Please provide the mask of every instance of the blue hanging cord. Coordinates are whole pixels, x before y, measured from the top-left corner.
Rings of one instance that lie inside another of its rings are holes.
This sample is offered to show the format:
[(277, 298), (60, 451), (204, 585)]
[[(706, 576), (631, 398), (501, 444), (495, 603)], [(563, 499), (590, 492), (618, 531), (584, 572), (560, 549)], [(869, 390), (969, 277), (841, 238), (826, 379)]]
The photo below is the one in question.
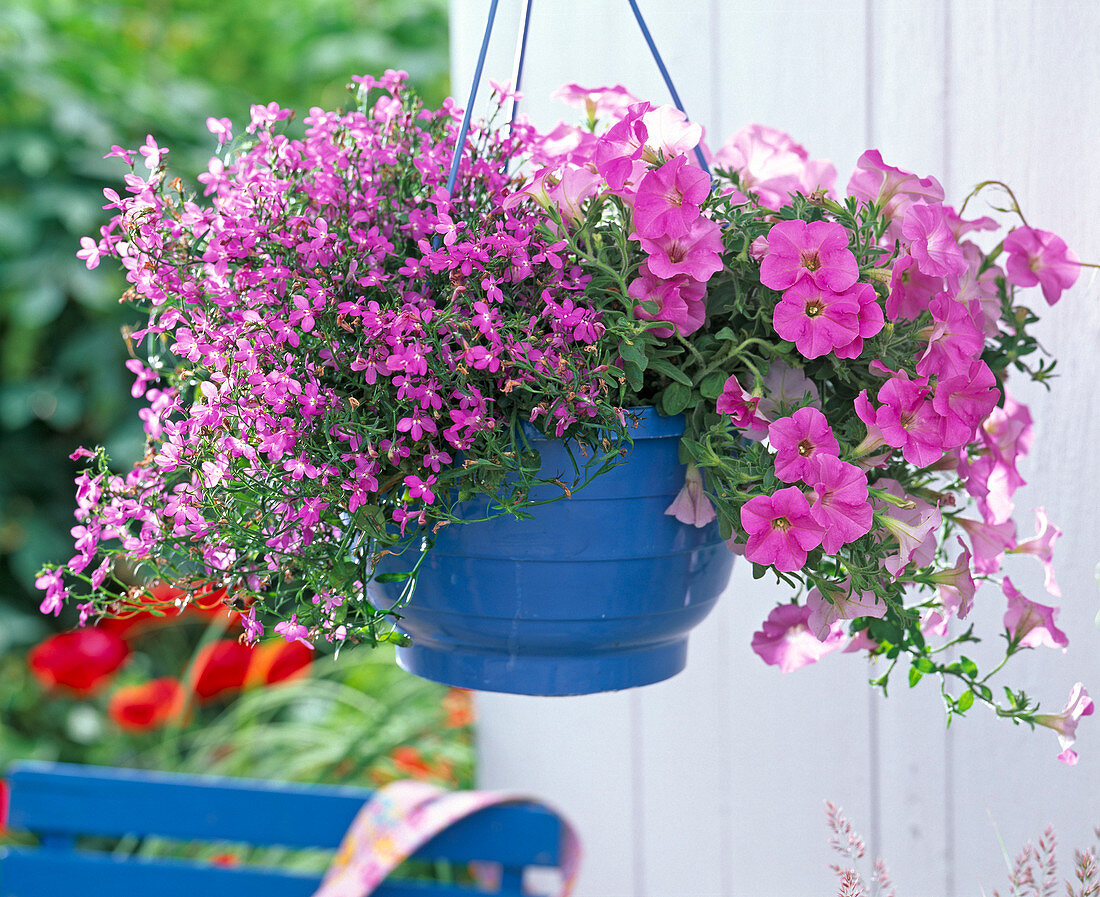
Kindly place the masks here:
[[(458, 138), (456, 142), (452, 158), (452, 162), (446, 186), (448, 194), (452, 193), (456, 182), (462, 154), (469, 128), (472, 111), (475, 102), (477, 90), (481, 79), (488, 47), (498, 5), (498, 0), (492, 0), (488, 16), (485, 30), (471, 86), (470, 92)], [(439, 247), (443, 235), (437, 234), (433, 239), (432, 246), (436, 251)]]
[[(526, 54), (526, 49), (530, 20), (530, 16), (533, 0), (526, 0), (519, 31), (513, 69), (512, 89), (517, 93), (521, 90), (522, 77)], [(509, 123), (509, 134), (513, 128), (519, 105), (519, 99), (515, 97), (512, 101)]]
[[(660, 54), (638, 6), (636, 0), (628, 0), (630, 6), (638, 23), (643, 36), (650, 50), (677, 109), (687, 117), (682, 103)], [(695, 154), (701, 168), (709, 176), (711, 175), (700, 146), (695, 147)]]

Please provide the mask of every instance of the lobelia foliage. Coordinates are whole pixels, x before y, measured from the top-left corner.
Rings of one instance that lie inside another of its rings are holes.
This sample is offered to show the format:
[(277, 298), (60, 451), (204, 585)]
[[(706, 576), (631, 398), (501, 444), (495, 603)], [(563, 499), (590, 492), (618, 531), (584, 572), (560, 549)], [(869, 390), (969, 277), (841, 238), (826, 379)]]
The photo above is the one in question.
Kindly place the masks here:
[(984, 673), (967, 657), (949, 660), (944, 648), (978, 640), (972, 628), (949, 636), (948, 621), (966, 619), (982, 582), (996, 582), (1006, 552), (1036, 555), (1055, 593), (1050, 550), (1059, 533), (1040, 510), (1037, 537), (1019, 541), (1011, 517), (1017, 461), (1031, 446), (1030, 416), (1003, 387), (1011, 369), (1045, 383), (1052, 371), (1027, 329), (1038, 317), (1016, 301), (1017, 288), (1038, 285), (1051, 305), (1076, 280), (1080, 264), (1059, 238), (1028, 226), (1008, 188), (990, 181), (975, 190), (1003, 188), (1019, 223), (987, 253), (968, 235), (1002, 230), (991, 218), (968, 219), (945, 203), (940, 183), (888, 166), (873, 149), (862, 156), (845, 192), (835, 190), (836, 172), (779, 132), (753, 125), (712, 154), (713, 178), (692, 161), (703, 132), (676, 110), (639, 101), (620, 87), (587, 90), (570, 84), (559, 95), (587, 112), (584, 127), (474, 126), (452, 196), (442, 186), (454, 147), (459, 109), (426, 109), (407, 89), (401, 72), (355, 79), (358, 103), (346, 113), (310, 109), (302, 141), (281, 132), (289, 110), (256, 105), (241, 139), (227, 119), (209, 121), (222, 149), (201, 175), (202, 199), (165, 174), (164, 150), (151, 139), (137, 150), (111, 150), (131, 166), (124, 194), (104, 190), (115, 216), (79, 253), (91, 267), (104, 255), (120, 259), (131, 285), (126, 296), (149, 320), (129, 337), (148, 444), (146, 457), (125, 477), (111, 475), (101, 449), (78, 481), (77, 555), (40, 575), (44, 612), (56, 613), (71, 593), (85, 620), (148, 600), (118, 574), (136, 565), (156, 581), (220, 583), (253, 640), (270, 628), (288, 640), (350, 643), (398, 638), (392, 622), (413, 590), (415, 570), (397, 606), (380, 600), (370, 585), (375, 563), (399, 542), (424, 541), (454, 520), (453, 504), (481, 492), (494, 497), (496, 512), (522, 514), (539, 465), (527, 428), (576, 440), (576, 468), (555, 481), (567, 495), (616, 461), (630, 443), (632, 406), (685, 415), (686, 487), (668, 511), (689, 526), (716, 522), (733, 549), (798, 596), (773, 610), (752, 643), (763, 659), (790, 671), (841, 648), (885, 658), (884, 689), (898, 660), (908, 659), (910, 684), (935, 673), (951, 716), (982, 702), (1007, 719), (1055, 728), (1069, 763), (1076, 720), (1093, 708), (1079, 684), (1062, 714), (1045, 716), (1022, 690), (997, 700), (988, 682), (1007, 660), (1026, 647), (1066, 645), (1050, 608), (1024, 597), (1003, 577), (1005, 660)]

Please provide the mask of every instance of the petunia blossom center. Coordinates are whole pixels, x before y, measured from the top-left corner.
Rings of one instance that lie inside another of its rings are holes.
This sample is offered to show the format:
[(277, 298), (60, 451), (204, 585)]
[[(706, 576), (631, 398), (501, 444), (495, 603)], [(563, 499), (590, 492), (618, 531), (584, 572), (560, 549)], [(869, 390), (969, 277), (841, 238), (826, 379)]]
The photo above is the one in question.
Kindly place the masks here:
[(822, 264), (818, 249), (802, 249), (800, 252), (800, 263), (807, 271), (812, 272), (816, 271), (821, 268)]
[(819, 297), (815, 297), (806, 302), (805, 309), (805, 313), (807, 317), (813, 318), (822, 313), (825, 309), (825, 304)]
[(798, 454), (803, 457), (810, 456), (814, 451), (814, 445), (809, 438), (800, 441), (797, 446)]
[(784, 533), (788, 531), (792, 528), (792, 524), (784, 517), (780, 516), (773, 520), (773, 528), (778, 531)]

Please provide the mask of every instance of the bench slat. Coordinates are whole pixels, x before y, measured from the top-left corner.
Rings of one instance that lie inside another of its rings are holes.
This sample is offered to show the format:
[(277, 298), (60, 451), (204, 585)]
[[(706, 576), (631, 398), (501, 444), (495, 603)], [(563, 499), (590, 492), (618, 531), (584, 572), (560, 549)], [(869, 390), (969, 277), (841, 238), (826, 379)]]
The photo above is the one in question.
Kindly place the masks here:
[[(39, 833), (119, 836), (152, 835), (181, 840), (221, 841), (300, 848), (335, 848), (371, 792), (364, 789), (114, 769), (77, 765), (24, 762), (12, 766), (8, 777), (10, 789), (9, 827)], [(415, 857), (454, 861), (491, 860), (510, 866), (559, 866), (560, 822), (554, 814), (533, 805), (492, 806), (460, 821), (425, 845)]]
[[(177, 860), (122, 859), (101, 855), (11, 848), (4, 852), (0, 883), (0, 897), (109, 897), (124, 895), (155, 895), (159, 897), (257, 897), (311, 897), (320, 883), (321, 876), (283, 871), (242, 867), (228, 868), (194, 864)], [(386, 882), (375, 893), (376, 897), (475, 897), (486, 892), (456, 885), (409, 882)], [(505, 888), (493, 897), (522, 897), (521, 889)]]

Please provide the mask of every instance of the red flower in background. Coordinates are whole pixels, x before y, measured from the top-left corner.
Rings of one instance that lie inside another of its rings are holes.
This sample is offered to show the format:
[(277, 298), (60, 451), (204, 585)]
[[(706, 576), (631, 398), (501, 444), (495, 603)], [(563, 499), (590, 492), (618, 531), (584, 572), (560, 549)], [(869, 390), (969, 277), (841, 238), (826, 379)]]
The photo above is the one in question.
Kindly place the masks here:
[(115, 632), (98, 628), (85, 628), (52, 636), (33, 648), (28, 658), (30, 670), (39, 682), (46, 688), (62, 687), (81, 695), (90, 694), (103, 684), (123, 665), (130, 655), (130, 649), (126, 642)]
[(447, 727), (458, 728), (471, 725), (475, 719), (475, 715), (471, 693), (465, 689), (453, 687), (448, 690), (447, 695), (443, 698), (442, 705), (447, 714), (445, 723)]
[(245, 683), (252, 657), (252, 649), (235, 640), (222, 640), (205, 645), (198, 653), (194, 666), (193, 691), (200, 701), (209, 701), (227, 692), (241, 689)]
[(289, 642), (278, 640), (259, 645), (251, 649), (252, 655), (251, 665), (248, 672), (247, 680), (248, 686), (269, 685), (307, 676), (315, 653), (299, 641)]
[(433, 762), (426, 759), (420, 749), (412, 746), (401, 746), (394, 749), (391, 753), (390, 758), (394, 766), (399, 773), (420, 780), (431, 780), (452, 781), (454, 776), (453, 766), (447, 761), (441, 758)]
[(10, 792), (8, 783), (6, 779), (0, 779), (0, 835), (6, 833), (9, 814), (9, 810)]
[(109, 717), (124, 730), (139, 732), (159, 727), (181, 711), (184, 705), (185, 696), (181, 683), (177, 679), (166, 677), (140, 684), (119, 688), (111, 697), (108, 708)]
[[(190, 590), (162, 582), (149, 585), (144, 593), (138, 592), (125, 599), (133, 611), (125, 617), (103, 619), (98, 626), (125, 637), (137, 630), (189, 617), (209, 620), (225, 612), (224, 603), (228, 593), (226, 589), (210, 583), (197, 584)], [(189, 594), (191, 599), (181, 611), (175, 602), (186, 599)], [(239, 623), (239, 615), (233, 615), (235, 623)], [(152, 613), (154, 608), (160, 613)]]

